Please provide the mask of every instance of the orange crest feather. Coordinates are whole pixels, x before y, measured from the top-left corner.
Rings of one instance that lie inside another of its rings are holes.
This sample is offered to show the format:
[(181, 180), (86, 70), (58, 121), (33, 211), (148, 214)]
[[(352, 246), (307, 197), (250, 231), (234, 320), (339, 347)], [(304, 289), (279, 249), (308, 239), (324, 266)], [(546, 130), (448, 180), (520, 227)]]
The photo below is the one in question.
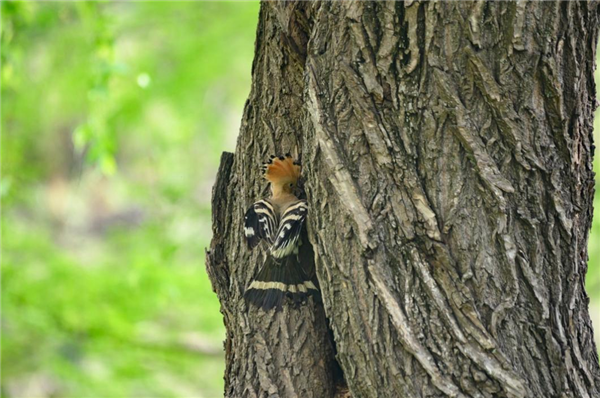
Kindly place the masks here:
[(285, 157), (276, 157), (272, 156), (265, 166), (264, 171), (264, 177), (273, 184), (283, 184), (293, 182), (295, 184), (300, 176), (300, 167), (289, 154)]

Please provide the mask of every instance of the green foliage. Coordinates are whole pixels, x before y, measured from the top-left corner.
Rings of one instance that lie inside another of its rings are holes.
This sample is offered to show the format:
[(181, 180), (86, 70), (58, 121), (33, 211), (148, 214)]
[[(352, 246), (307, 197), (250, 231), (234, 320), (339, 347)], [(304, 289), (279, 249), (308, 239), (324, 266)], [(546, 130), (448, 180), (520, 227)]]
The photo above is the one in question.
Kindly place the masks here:
[[(596, 191), (594, 199), (594, 214), (592, 227), (588, 247), (589, 256), (588, 265), (588, 272), (586, 278), (586, 288), (592, 300), (591, 307), (591, 314), (596, 326), (596, 337), (600, 336), (600, 217), (597, 212), (600, 211), (600, 195), (598, 191), (600, 191), (600, 156), (596, 150), (594, 158), (594, 168), (596, 175)], [(600, 108), (597, 108), (595, 113), (594, 126), (594, 142), (597, 144), (600, 140)], [(595, 74), (596, 90), (599, 91), (600, 85), (600, 69), (596, 68)], [(600, 42), (598, 48), (597, 65), (600, 64)], [(596, 338), (597, 344), (600, 343)]]
[(258, 11), (258, 3), (152, 2), (76, 2), (70, 3), (2, 2), (1, 74), (2, 104), (2, 174), (0, 185), (2, 204), (2, 396), (117, 397), (121, 396), (168, 397), (222, 397), (224, 329), (218, 303), (203, 267), (204, 250), (210, 239), (210, 191), (221, 151), (232, 150), (245, 100), (248, 94)]
[[(76, 256), (57, 247), (48, 231), (33, 230), (28, 226), (6, 220), (11, 229), (4, 228), (3, 291), (2, 380), (19, 380), (20, 375), (41, 374), (55, 380), (51, 392), (60, 396), (178, 396), (180, 385), (188, 385), (189, 390), (217, 396), (221, 394), (219, 381), (223, 367), (220, 351), (223, 330), (219, 307), (206, 278), (202, 274), (197, 259), (202, 254), (200, 249), (187, 258), (181, 258), (177, 242), (159, 225), (146, 225), (134, 234), (124, 230), (109, 231), (105, 240), (95, 250), (102, 254), (92, 255), (83, 250)], [(189, 347), (194, 343), (210, 347), (208, 354)], [(160, 382), (162, 376), (172, 382)], [(87, 257), (96, 262), (88, 264)], [(12, 389), (26, 388), (12, 385)]]

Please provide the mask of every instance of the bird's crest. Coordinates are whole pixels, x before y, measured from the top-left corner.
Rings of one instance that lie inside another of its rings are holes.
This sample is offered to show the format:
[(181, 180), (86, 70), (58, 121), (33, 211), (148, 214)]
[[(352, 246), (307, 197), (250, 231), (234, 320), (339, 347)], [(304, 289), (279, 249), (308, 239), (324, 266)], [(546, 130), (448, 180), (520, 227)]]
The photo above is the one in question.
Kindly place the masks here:
[(300, 175), (300, 163), (292, 158), (291, 154), (288, 153), (284, 156), (279, 156), (279, 157), (272, 155), (268, 161), (263, 165), (264, 177), (273, 184), (279, 184), (291, 182), (296, 183)]

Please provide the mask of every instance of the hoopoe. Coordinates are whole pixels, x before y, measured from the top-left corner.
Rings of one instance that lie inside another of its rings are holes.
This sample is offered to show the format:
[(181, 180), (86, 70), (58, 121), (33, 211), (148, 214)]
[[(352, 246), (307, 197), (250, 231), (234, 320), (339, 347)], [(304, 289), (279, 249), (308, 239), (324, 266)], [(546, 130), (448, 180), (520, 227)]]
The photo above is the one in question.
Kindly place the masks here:
[(301, 244), (301, 234), (308, 209), (306, 200), (298, 199), (294, 193), (300, 174), (300, 166), (289, 153), (285, 156), (272, 156), (263, 166), (264, 176), (270, 183), (271, 197), (260, 200), (251, 205), (245, 214), (244, 233), (249, 248), (253, 249), (264, 239), (269, 246), (266, 261), (243, 295), (247, 301), (266, 310), (274, 308), (280, 309), (286, 295), (296, 302), (303, 301), (306, 297), (319, 293), (316, 285), (305, 273), (299, 254), (299, 248)]

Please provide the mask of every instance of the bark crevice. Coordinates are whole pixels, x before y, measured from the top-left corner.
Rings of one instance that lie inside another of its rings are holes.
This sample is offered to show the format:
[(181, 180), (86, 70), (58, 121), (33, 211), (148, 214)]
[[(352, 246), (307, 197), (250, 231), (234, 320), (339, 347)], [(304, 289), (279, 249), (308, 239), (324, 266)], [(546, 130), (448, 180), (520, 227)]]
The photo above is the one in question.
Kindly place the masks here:
[[(226, 344), (226, 396), (326, 397), (334, 393), (335, 367), (339, 364), (353, 397), (591, 397), (600, 394), (600, 369), (591, 330), (584, 283), (593, 194), (592, 152), (593, 70), (600, 17), (597, 4), (590, 2), (294, 2), (263, 2), (258, 29), (252, 91), (246, 107), (235, 155), (224, 155), (213, 197), (214, 237), (206, 265), (221, 302), (228, 334)], [(304, 185), (309, 206), (307, 229), (324, 302), (266, 315), (244, 305), (241, 293), (263, 259), (261, 254), (245, 251), (240, 228), (245, 208), (266, 189), (259, 181), (258, 164), (271, 153), (302, 154)]]

